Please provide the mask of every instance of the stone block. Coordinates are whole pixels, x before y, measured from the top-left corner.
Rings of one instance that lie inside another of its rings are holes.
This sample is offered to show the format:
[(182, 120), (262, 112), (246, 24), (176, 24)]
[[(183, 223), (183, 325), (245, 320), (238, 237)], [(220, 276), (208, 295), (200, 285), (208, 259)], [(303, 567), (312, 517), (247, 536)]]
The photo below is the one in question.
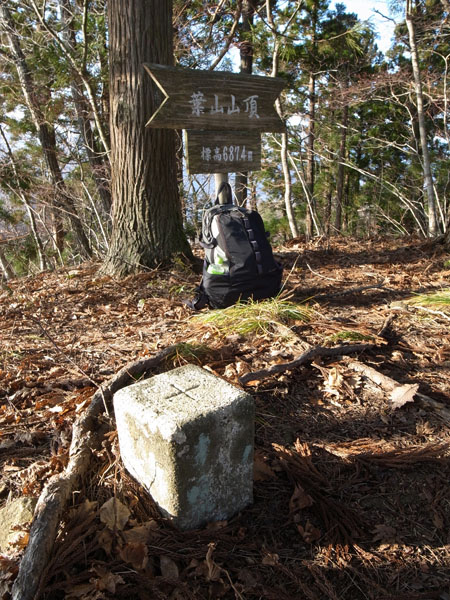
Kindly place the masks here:
[(121, 455), (126, 469), (150, 493), (164, 515), (170, 518), (176, 526), (182, 529), (194, 529), (212, 521), (228, 519), (253, 501), (254, 402), (251, 396), (220, 378), (195, 365), (187, 365), (132, 385), (117, 392), (113, 398)]

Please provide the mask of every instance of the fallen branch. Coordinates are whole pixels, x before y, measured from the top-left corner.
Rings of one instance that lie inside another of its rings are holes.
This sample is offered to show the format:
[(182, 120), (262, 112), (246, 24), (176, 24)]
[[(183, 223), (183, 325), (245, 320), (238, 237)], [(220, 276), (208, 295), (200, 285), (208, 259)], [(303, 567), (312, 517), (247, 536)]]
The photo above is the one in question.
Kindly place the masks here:
[(323, 279), (324, 279), (342, 284), (346, 282), (344, 280), (340, 280), (333, 278), (327, 277), (321, 274), (316, 271), (315, 272), (307, 262), (306, 264), (307, 268), (309, 269), (311, 273)]
[[(350, 360), (346, 364), (355, 371), (361, 373), (373, 382), (381, 387), (385, 392), (392, 393), (393, 391), (402, 387), (403, 386), (393, 379), (381, 373), (375, 369), (358, 361)], [(414, 395), (426, 406), (431, 406), (443, 420), (450, 421), (450, 410), (444, 404), (433, 399), (417, 391)]]
[(30, 531), (29, 542), (21, 561), (18, 575), (12, 589), (12, 600), (39, 600), (60, 521), (76, 486), (89, 467), (93, 449), (100, 445), (103, 433), (100, 427), (99, 418), (116, 392), (129, 384), (143, 373), (158, 366), (175, 350), (176, 346), (170, 346), (151, 358), (137, 360), (123, 368), (95, 393), (88, 408), (77, 420), (74, 424), (68, 464), (63, 472), (51, 478), (40, 495)]
[(429, 314), (436, 315), (447, 320), (450, 320), (450, 316), (449, 315), (442, 311), (432, 309), (418, 305), (408, 305), (416, 310), (420, 310), (425, 312)]
[(318, 446), (341, 459), (345, 459), (346, 462), (359, 462), (365, 464), (373, 464), (388, 468), (404, 468), (413, 467), (420, 463), (434, 462), (446, 460), (447, 463), (450, 458), (449, 454), (450, 442), (443, 442), (429, 443), (402, 448), (391, 444), (386, 444), (385, 440), (380, 441), (364, 438), (350, 442), (318, 444)]
[(297, 358), (289, 362), (276, 364), (264, 369), (257, 371), (248, 373), (239, 378), (239, 382), (243, 385), (251, 381), (257, 381), (285, 371), (294, 369), (305, 363), (313, 360), (319, 357), (332, 357), (358, 353), (375, 348), (376, 344), (356, 344), (352, 345), (344, 345), (330, 348), (319, 346), (310, 347), (306, 350)]
[(391, 288), (385, 287), (380, 283), (378, 284), (368, 285), (356, 287), (348, 288), (348, 289), (333, 293), (327, 293), (321, 294), (314, 296), (314, 299), (320, 298), (331, 297), (338, 297), (350, 294), (355, 294), (364, 291), (372, 289), (377, 289), (385, 291), (398, 293), (398, 290)]

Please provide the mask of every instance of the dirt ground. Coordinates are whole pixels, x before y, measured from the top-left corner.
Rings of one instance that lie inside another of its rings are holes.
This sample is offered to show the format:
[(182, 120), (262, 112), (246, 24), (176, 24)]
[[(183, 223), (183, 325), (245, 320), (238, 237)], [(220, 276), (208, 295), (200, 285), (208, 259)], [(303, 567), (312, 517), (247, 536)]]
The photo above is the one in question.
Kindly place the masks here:
[[(421, 308), (407, 302), (417, 294), (449, 288), (450, 254), (442, 249), (412, 238), (402, 239), (296, 241), (276, 252), (285, 269), (285, 296), (290, 302), (307, 303), (313, 314), (309, 321), (290, 323), (291, 338), (269, 328), (248, 337), (195, 323), (183, 299), (190, 298), (199, 277), (180, 262), (170, 272), (156, 270), (118, 280), (98, 275), (98, 263), (8, 282), (0, 296), (0, 506), (19, 496), (39, 496), (47, 480), (65, 470), (74, 420), (85, 411), (96, 389), (131, 361), (153, 355), (176, 343), (179, 347), (159, 368), (159, 372), (192, 361), (238, 385), (240, 376), (293, 360), (305, 346), (331, 348), (357, 343), (369, 346), (358, 354), (327, 356), (325, 351), (299, 367), (246, 384), (256, 404), (254, 504), (226, 522), (213, 523), (198, 531), (178, 532), (160, 515), (151, 498), (128, 476), (121, 465), (113, 416), (104, 415), (105, 432), (101, 448), (96, 450), (90, 470), (76, 490), (61, 523), (41, 595), (46, 600), (122, 598), (183, 599), (450, 600), (450, 382), (450, 310)], [(27, 528), (17, 532), (17, 542), (0, 560), (0, 598), (7, 599), (28, 539)], [(112, 497), (126, 514), (125, 524), (112, 526), (107, 518)], [(385, 376), (381, 383), (375, 383), (373, 372)]]

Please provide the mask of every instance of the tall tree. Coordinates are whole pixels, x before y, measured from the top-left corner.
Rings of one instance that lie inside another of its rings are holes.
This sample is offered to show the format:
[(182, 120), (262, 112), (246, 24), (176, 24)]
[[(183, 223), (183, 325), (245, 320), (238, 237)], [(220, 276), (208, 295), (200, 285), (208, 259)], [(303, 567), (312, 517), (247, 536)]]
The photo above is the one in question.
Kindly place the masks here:
[[(295, 238), (299, 236), (299, 232), (292, 203), (292, 180), (289, 167), (288, 152), (288, 132), (286, 131), (281, 133), (281, 144), (280, 155), (284, 181), (284, 192), (285, 210), (292, 237)], [(288, 19), (281, 32), (278, 31), (273, 18), (272, 11), (271, 0), (266, 0), (266, 11), (267, 21), (271, 30), (273, 38), (272, 61), (272, 67), (271, 76), (277, 78), (279, 69), (280, 49), (292, 22), (295, 18), (297, 12), (300, 7), (300, 2), (297, 8)], [(284, 117), (281, 101), (278, 97), (276, 101), (276, 108), (280, 118)]]
[(7, 137), (5, 134), (1, 122), (0, 125), (0, 136), (6, 149), (6, 153), (9, 159), (9, 165), (12, 172), (12, 179), (11, 183), (5, 181), (6, 178), (3, 178), (3, 183), (6, 183), (10, 188), (14, 190), (16, 194), (24, 205), (28, 216), (30, 227), (36, 248), (39, 261), (39, 267), (41, 271), (45, 270), (47, 266), (47, 260), (45, 254), (44, 247), (37, 228), (36, 220), (32, 204), (23, 189), (25, 186), (19, 174), (15, 158)]
[(422, 87), (422, 82), (419, 63), (418, 51), (417, 47), (412, 5), (411, 0), (406, 0), (406, 23), (408, 31), (412, 68), (413, 72), (417, 107), (417, 112), (422, 156), (424, 183), (425, 190), (428, 202), (428, 229), (429, 235), (434, 236), (438, 233), (438, 225), (436, 209), (436, 201), (427, 136)]
[(78, 215), (72, 198), (66, 187), (61, 168), (58, 158), (55, 129), (48, 121), (41, 105), (42, 98), (49, 99), (50, 89), (39, 89), (35, 82), (32, 70), (28, 64), (26, 57), (22, 49), (20, 35), (17, 30), (6, 0), (0, 0), (0, 17), (3, 23), (10, 48), (10, 58), (16, 68), (25, 103), (31, 115), (34, 126), (38, 135), (42, 150), (55, 191), (55, 198), (56, 244), (61, 250), (62, 240), (62, 231), (60, 223), (60, 211), (64, 211), (68, 217), (78, 240), (81, 253), (86, 257), (90, 257), (92, 253), (90, 245), (82, 223)]
[(104, 265), (104, 271), (119, 276), (144, 268), (168, 262), (173, 254), (179, 252), (190, 255), (191, 251), (182, 228), (182, 217), (177, 184), (177, 173), (175, 136), (173, 131), (146, 128), (145, 124), (157, 107), (157, 93), (148, 75), (144, 72), (143, 63), (150, 62), (169, 65), (173, 63), (172, 18), (172, 1), (162, 2), (155, 0), (109, 0), (110, 81), (110, 117), (113, 218), (111, 243)]
[(314, 186), (315, 182), (315, 160), (316, 116), (316, 105), (317, 101), (316, 86), (318, 72), (317, 53), (318, 30), (320, 17), (320, 13), (328, 4), (326, 3), (323, 7), (321, 0), (307, 0), (305, 8), (310, 22), (309, 33), (309, 46), (308, 50), (309, 58), (306, 62), (309, 63), (308, 76), (308, 122), (306, 148), (306, 185), (308, 197), (308, 209), (306, 215), (306, 232), (308, 237), (311, 237), (313, 232), (313, 212), (315, 208)]
[[(72, 0), (59, 0), (62, 26), (62, 32), (61, 39), (57, 38), (61, 45), (65, 56), (69, 56), (68, 64), (70, 69), (71, 80), (70, 85), (80, 132), (84, 145), (84, 149), (92, 169), (92, 174), (98, 194), (101, 199), (104, 211), (109, 212), (111, 205), (111, 196), (109, 186), (110, 175), (109, 170), (109, 142), (99, 106), (99, 98), (93, 93), (92, 84), (87, 86), (88, 92), (87, 99), (84, 92), (84, 82), (90, 82), (87, 62), (89, 46), (94, 46), (92, 37), (97, 34), (100, 38), (102, 31), (99, 35), (98, 27), (91, 34), (88, 25), (89, 18), (88, 11), (88, 1), (84, 0), (83, 7), (81, 29), (83, 33), (83, 43), (81, 49), (77, 40), (77, 36), (79, 29), (77, 22), (79, 18), (77, 3)], [(98, 125), (100, 142), (104, 139), (104, 143), (98, 143), (91, 121), (92, 114), (97, 115), (95, 120)], [(81, 65), (76, 61), (77, 56), (82, 56)], [(56, 38), (56, 33), (52, 32)]]
[[(242, 23), (239, 29), (240, 70), (241, 73), (252, 74), (253, 64), (253, 45), (252, 34), (253, 18), (258, 4), (258, 0), (243, 0), (242, 7)], [(238, 203), (242, 205), (245, 201), (247, 197), (248, 173), (240, 173), (236, 175), (236, 195)]]

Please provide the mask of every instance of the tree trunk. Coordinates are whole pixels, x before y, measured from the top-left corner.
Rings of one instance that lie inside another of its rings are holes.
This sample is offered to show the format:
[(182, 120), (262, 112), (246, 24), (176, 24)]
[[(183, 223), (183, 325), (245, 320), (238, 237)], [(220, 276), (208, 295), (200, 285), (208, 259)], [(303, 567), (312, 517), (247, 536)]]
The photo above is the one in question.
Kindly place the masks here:
[(436, 203), (427, 138), (423, 101), (422, 87), (421, 78), (415, 34), (415, 30), (411, 10), (411, 0), (407, 0), (406, 7), (406, 23), (408, 31), (415, 88), (421, 147), (424, 179), (424, 185), (428, 203), (428, 232), (430, 236), (436, 236), (439, 231), (437, 218)]
[(449, 227), (446, 232), (444, 236), (444, 244), (446, 248), (450, 250), (450, 227)]
[(330, 237), (331, 221), (332, 201), (334, 186), (333, 170), (330, 165), (328, 169), (327, 178), (326, 177), (327, 184), (326, 203), (325, 207), (324, 224), (325, 233), (326, 237)]
[(63, 233), (59, 213), (61, 209), (65, 211), (70, 221), (79, 243), (82, 254), (86, 257), (92, 256), (89, 242), (80, 219), (76, 213), (73, 201), (67, 191), (57, 157), (55, 132), (46, 119), (40, 107), (31, 71), (27, 63), (20, 44), (20, 39), (14, 28), (14, 23), (8, 8), (0, 2), (0, 16), (6, 25), (6, 30), (12, 53), (12, 57), (17, 71), (24, 96), (38, 134), (40, 142), (49, 171), (52, 183), (55, 188), (54, 218), (56, 223), (56, 244), (59, 251)]
[(282, 141), (281, 152), (280, 151), (281, 156), (282, 168), (284, 176), (285, 190), (285, 208), (288, 221), (292, 237), (295, 238), (299, 237), (299, 233), (292, 204), (292, 198), (291, 200), (292, 192), (291, 193), (292, 186), (291, 175), (288, 163), (288, 136), (286, 132), (281, 134)]
[[(239, 29), (240, 35), (240, 73), (252, 74), (253, 58), (253, 45), (251, 39), (251, 34), (253, 21), (253, 17), (255, 10), (255, 0), (243, 0), (242, 9), (242, 24)], [(243, 206), (247, 198), (248, 177), (248, 173), (238, 173), (236, 177), (235, 191), (238, 204)]]
[(6, 280), (6, 281), (15, 277), (14, 271), (13, 270), (5, 256), (1, 246), (0, 247), (0, 268), (2, 277)]
[[(288, 134), (286, 132), (281, 134), (282, 145), (281, 146), (280, 155), (284, 180), (285, 192), (284, 197), (285, 209), (292, 237), (295, 238), (299, 236), (299, 233), (292, 204), (292, 183), (288, 159)], [(272, 69), (271, 76), (275, 78), (278, 74), (278, 64), (280, 45), (280, 38), (275, 26), (273, 19), (270, 0), (266, 1), (266, 9), (268, 22), (271, 28), (274, 42), (274, 47), (272, 57)], [(275, 103), (276, 109), (281, 119), (283, 119), (283, 112), (280, 99), (278, 98)]]
[(315, 169), (314, 144), (315, 142), (315, 106), (316, 102), (315, 93), (315, 75), (310, 72), (308, 88), (309, 103), (308, 126), (306, 148), (306, 184), (307, 192), (309, 197), (306, 212), (306, 234), (308, 238), (312, 238), (313, 228), (313, 223), (312, 212), (314, 209), (314, 191)]
[(191, 251), (182, 228), (182, 219), (177, 182), (175, 132), (171, 130), (145, 128), (146, 123), (157, 107), (157, 90), (142, 66), (146, 62), (170, 65), (172, 61), (172, 2), (159, 2), (155, 0), (109, 0), (111, 132), (111, 153), (113, 216), (111, 244), (103, 268), (104, 272), (120, 276), (144, 268), (153, 268), (162, 263), (167, 263), (175, 252), (179, 252), (192, 257)]
[(346, 155), (346, 147), (348, 123), (348, 106), (346, 103), (343, 108), (341, 130), (341, 135), (338, 160), (338, 162), (336, 196), (335, 224), (336, 232), (341, 232), (342, 228), (342, 212), (344, 188), (345, 171), (344, 162)]

